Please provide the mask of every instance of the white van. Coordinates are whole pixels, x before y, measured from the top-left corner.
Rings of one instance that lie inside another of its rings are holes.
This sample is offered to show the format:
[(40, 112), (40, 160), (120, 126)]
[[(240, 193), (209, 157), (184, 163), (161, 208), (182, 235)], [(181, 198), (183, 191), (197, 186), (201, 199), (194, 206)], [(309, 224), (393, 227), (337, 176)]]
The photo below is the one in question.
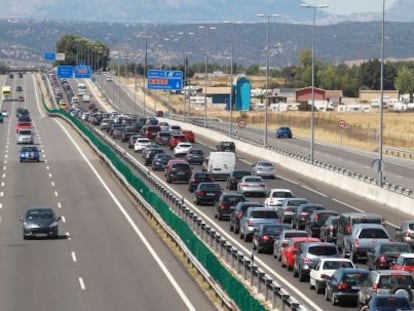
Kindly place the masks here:
[(19, 129), (16, 136), (17, 144), (33, 144), (34, 139), (33, 138), (33, 134), (31, 129)]
[(234, 170), (236, 162), (236, 158), (235, 153), (231, 152), (220, 152), (211, 152), (210, 153), (207, 159), (207, 165), (206, 170), (214, 176), (216, 180), (226, 180), (230, 173)]
[(78, 96), (82, 96), (82, 95), (86, 94), (87, 90), (87, 88), (85, 84), (83, 83), (78, 83), (78, 85), (77, 92)]

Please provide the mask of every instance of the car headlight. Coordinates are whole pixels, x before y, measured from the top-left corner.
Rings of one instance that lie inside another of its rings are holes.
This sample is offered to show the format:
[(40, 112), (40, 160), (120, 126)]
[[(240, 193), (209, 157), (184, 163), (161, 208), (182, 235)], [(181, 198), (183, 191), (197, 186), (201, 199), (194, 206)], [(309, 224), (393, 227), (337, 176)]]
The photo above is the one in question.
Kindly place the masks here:
[(23, 222), (23, 228), (26, 229), (31, 229), (36, 227), (37, 226), (32, 223), (28, 222)]
[(57, 221), (52, 222), (49, 226), (49, 228), (52, 228), (57, 226), (58, 225)]

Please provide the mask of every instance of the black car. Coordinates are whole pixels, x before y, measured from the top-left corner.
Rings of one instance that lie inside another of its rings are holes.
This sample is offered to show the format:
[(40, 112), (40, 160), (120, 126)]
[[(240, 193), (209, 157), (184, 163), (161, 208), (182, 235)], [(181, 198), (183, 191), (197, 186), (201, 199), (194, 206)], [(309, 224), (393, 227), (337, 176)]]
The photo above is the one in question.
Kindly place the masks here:
[(336, 242), (339, 220), (339, 216), (333, 215), (328, 217), (320, 228), (320, 239), (321, 241), (330, 242)]
[(178, 163), (173, 163), (168, 169), (166, 173), (166, 179), (167, 183), (179, 182), (183, 182), (188, 183), (189, 180), (192, 174), (192, 171), (189, 163), (185, 162), (176, 162)]
[(51, 208), (31, 208), (26, 212), (25, 216), (21, 218), (22, 223), (23, 227), (23, 239), (26, 239), (30, 237), (49, 237), (58, 238), (58, 223), (61, 218), (56, 216), (54, 212)]
[(16, 92), (22, 92), (23, 90), (21, 86), (17, 86), (16, 88)]
[(240, 229), (240, 220), (244, 215), (244, 214), (249, 207), (262, 207), (263, 205), (262, 203), (251, 201), (241, 201), (235, 206), (230, 216), (229, 227), (230, 231), (232, 231), (236, 234), (238, 234)]
[(18, 118), (18, 122), (31, 122), (31, 118), (30, 118), (29, 114), (22, 114), (24, 115), (20, 115)]
[(340, 212), (333, 210), (315, 210), (309, 217), (308, 221), (306, 222), (305, 229), (309, 234), (309, 236), (319, 238), (320, 236), (320, 229), (328, 217), (333, 216), (338, 216)]
[(188, 191), (193, 192), (197, 187), (200, 182), (214, 182), (215, 180), (212, 174), (206, 171), (196, 171), (198, 172), (194, 172), (191, 177), (188, 184)]
[(251, 171), (245, 170), (233, 170), (227, 179), (226, 188), (230, 190), (237, 190), (237, 185), (241, 178), (245, 176), (251, 175)]
[(21, 107), (17, 107), (19, 108), (16, 108), (16, 117), (19, 118), (22, 116), (26, 115), (29, 116), (29, 111), (26, 109)]
[(234, 142), (230, 141), (220, 141), (216, 146), (216, 150), (219, 151), (225, 151), (234, 152), (236, 151), (236, 147)]
[(253, 250), (257, 250), (258, 253), (262, 252), (266, 252), (271, 253), (273, 252), (274, 243), (275, 241), (283, 230), (287, 230), (291, 228), (290, 225), (284, 224), (277, 224), (273, 225), (260, 225), (258, 230), (254, 232), (252, 240), (253, 244)]
[(165, 167), (169, 160), (173, 159), (173, 156), (170, 155), (165, 153), (160, 153), (155, 155), (153, 160), (152, 163), (152, 170), (155, 171), (163, 171)]
[(292, 228), (299, 230), (303, 230), (305, 227), (306, 223), (308, 220), (313, 211), (318, 210), (325, 210), (324, 206), (320, 204), (306, 203), (308, 204), (303, 204), (299, 206), (296, 210), (296, 214), (293, 216), (292, 223)]
[(401, 253), (411, 253), (412, 249), (408, 243), (402, 242), (393, 242), (385, 242), (377, 244), (373, 249), (368, 250), (367, 255), (367, 264), (369, 270), (380, 270), (389, 269), (393, 262), (397, 260)]
[(216, 201), (217, 202), (222, 192), (221, 185), (215, 182), (200, 182), (194, 192), (194, 203), (197, 205), (201, 205), (210, 204), (214, 205)]
[(159, 148), (150, 148), (146, 154), (144, 159), (145, 161), (145, 165), (152, 165), (152, 162), (156, 154), (166, 153), (165, 152), (163, 149)]
[(190, 150), (186, 153), (185, 158), (189, 163), (194, 164), (199, 164), (199, 165), (203, 164), (204, 160), (204, 154), (202, 150), (200, 149), (195, 149), (195, 148)]
[(242, 201), (247, 201), (244, 195), (235, 193), (223, 192), (225, 193), (222, 193), (218, 201), (216, 202), (215, 207), (215, 213), (214, 217), (218, 219), (218, 220), (222, 220), (224, 218), (229, 218), (235, 206), (238, 203)]
[(333, 275), (326, 280), (325, 299), (331, 301), (333, 306), (345, 302), (352, 302), (353, 304), (357, 304), (358, 298), (358, 293), (362, 284), (367, 280), (369, 271), (365, 269), (355, 268), (340, 268), (335, 271)]

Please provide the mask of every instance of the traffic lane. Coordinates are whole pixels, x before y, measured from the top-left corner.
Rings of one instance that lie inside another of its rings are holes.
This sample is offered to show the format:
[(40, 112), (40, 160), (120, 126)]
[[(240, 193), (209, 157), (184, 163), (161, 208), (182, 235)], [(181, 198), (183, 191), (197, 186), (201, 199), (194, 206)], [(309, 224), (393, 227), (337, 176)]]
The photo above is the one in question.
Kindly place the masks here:
[[(315, 159), (320, 160), (326, 163), (330, 163), (350, 170), (359, 172), (365, 175), (375, 178), (377, 174), (371, 167), (372, 161), (377, 158), (376, 154), (349, 149), (343, 147), (317, 143), (316, 141), (315, 146)], [(385, 156), (384, 159), (386, 166), (384, 174), (387, 181), (399, 185), (410, 187), (414, 173), (412, 170), (409, 160), (397, 159)], [(276, 139), (274, 133), (268, 133), (268, 141), (270, 145), (304, 156), (309, 156), (309, 141), (302, 139)], [(242, 136), (258, 140), (263, 140), (263, 130), (256, 128), (248, 127), (242, 130)], [(212, 122), (213, 126), (227, 131), (227, 126), (226, 122)]]
[[(135, 233), (114, 201), (80, 157), (78, 153), (59, 128), (53, 124), (55, 120), (48, 118), (38, 125), (39, 131), (45, 133), (44, 142), (49, 164), (54, 177), (61, 204), (68, 212), (71, 243), (77, 255), (79, 270), (83, 276), (87, 291), (86, 300), (93, 308), (103, 310), (134, 309), (138, 300), (147, 309), (161, 310), (167, 308), (174, 310), (183, 310), (188, 308), (169, 282), (165, 282), (166, 277), (139, 237)], [(98, 172), (104, 176), (105, 182), (132, 218), (135, 224), (157, 252), (160, 261), (164, 262), (193, 304), (200, 310), (213, 309), (211, 304), (182, 266), (136, 210), (135, 206), (111, 178), (103, 166)], [(100, 161), (91, 151), (86, 151), (94, 166), (98, 166)], [(88, 150), (83, 141), (77, 138), (76, 142), (81, 145), (81, 150)], [(63, 125), (70, 131), (70, 125)], [(77, 136), (71, 132), (72, 138)]]
[[(0, 233), (0, 272), (2, 276), (0, 283), (0, 296), (3, 310), (84, 310), (82, 300), (79, 293), (76, 276), (70, 268), (71, 263), (67, 241), (64, 236), (60, 239), (23, 240), (22, 233), (22, 225), (19, 219), (23, 216), (27, 209), (34, 206), (56, 207), (56, 203), (52, 185), (50, 184), (45, 163), (19, 163), (18, 151), (21, 147), (16, 145), (13, 131), (9, 133), (10, 141), (7, 161), (4, 165), (3, 172), (4, 176), (3, 180), (0, 215), (1, 216)], [(64, 233), (65, 225), (61, 223), (61, 229)], [(16, 124), (13, 117), (12, 125)]]

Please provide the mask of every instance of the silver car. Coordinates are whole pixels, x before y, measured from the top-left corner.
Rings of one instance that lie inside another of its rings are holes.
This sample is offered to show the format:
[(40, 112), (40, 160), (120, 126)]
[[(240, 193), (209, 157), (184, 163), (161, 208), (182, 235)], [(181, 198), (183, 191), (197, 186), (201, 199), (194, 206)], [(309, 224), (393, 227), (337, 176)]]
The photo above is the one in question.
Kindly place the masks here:
[(280, 224), (278, 216), (275, 210), (271, 208), (259, 207), (249, 207), (244, 215), (240, 221), (240, 228), (239, 235), (240, 233), (240, 238), (247, 242), (252, 240), (254, 232), (258, 230), (260, 225), (267, 225), (265, 224), (271, 225)]
[(263, 160), (259, 160), (252, 165), (252, 170), (253, 174), (258, 176), (275, 179), (276, 172), (275, 168), (271, 162), (269, 161)]
[(251, 195), (251, 196), (255, 195), (259, 195), (260, 196), (265, 197), (267, 192), (266, 189), (266, 185), (262, 177), (258, 176), (251, 175), (247, 175), (242, 177), (237, 185), (237, 192), (246, 196)]

